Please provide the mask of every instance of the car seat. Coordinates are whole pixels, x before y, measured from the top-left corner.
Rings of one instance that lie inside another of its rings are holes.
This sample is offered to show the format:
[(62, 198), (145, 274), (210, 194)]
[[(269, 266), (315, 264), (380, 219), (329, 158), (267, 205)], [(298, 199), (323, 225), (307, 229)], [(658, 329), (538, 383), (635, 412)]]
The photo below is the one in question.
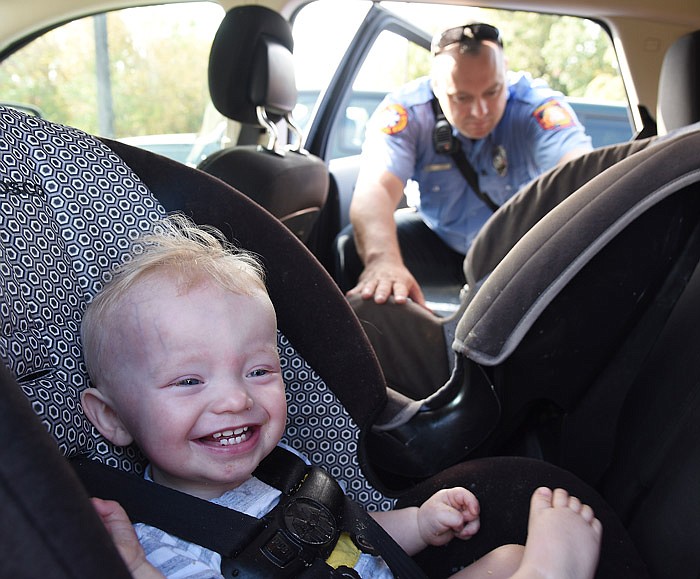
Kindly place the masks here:
[[(700, 503), (696, 494), (700, 460), (700, 440), (698, 402), (700, 391), (698, 343), (700, 263), (700, 164), (696, 153), (700, 144), (699, 123), (661, 138), (595, 177), (553, 209), (518, 241), (472, 296), (457, 327), (454, 345), (462, 364), (475, 363), (484, 368), (498, 394), (502, 413), (501, 422), (481, 451), (487, 454), (518, 454), (541, 457), (574, 472), (599, 489), (623, 517), (655, 577), (698, 577), (700, 565), (694, 538), (699, 530)], [(473, 284), (482, 274), (467, 270)]]
[[(88, 424), (79, 407), (79, 391), (88, 384), (80, 353), (79, 326), (83, 308), (102, 284), (111, 267), (123, 259), (132, 239), (170, 211), (183, 211), (197, 222), (212, 224), (243, 247), (261, 255), (268, 273), (269, 293), (278, 313), (280, 358), (288, 391), (289, 416), (285, 441), (343, 482), (349, 495), (369, 509), (389, 509), (400, 497), (404, 504), (444, 486), (469, 483), (485, 507), (484, 531), (477, 539), (426, 552), (424, 568), (440, 576), (464, 560), (465, 547), (475, 556), (507, 541), (524, 541), (528, 496), (539, 484), (562, 485), (593, 505), (606, 526), (606, 546), (624, 545), (625, 535), (616, 528), (616, 515), (581, 483), (566, 472), (535, 460), (482, 460), (460, 465), (412, 488), (413, 495), (390, 491), (367, 460), (366, 433), (387, 399), (380, 369), (353, 313), (325, 270), (290, 232), (252, 201), (219, 181), (187, 166), (117, 142), (97, 139), (78, 131), (0, 107), (0, 269), (3, 274), (0, 286), (0, 353), (5, 369), (0, 370), (0, 427), (4, 436), (0, 449), (0, 492), (4, 524), (0, 529), (3, 572), (16, 577), (126, 577), (125, 571), (87, 500), (87, 494), (62, 457), (80, 454), (127, 472), (138, 472), (144, 463), (136, 449), (115, 449)], [(603, 559), (605, 577), (641, 577), (634, 551), (626, 547), (616, 560)]]
[[(244, 144), (223, 149), (212, 154), (200, 163), (199, 168), (225, 181), (247, 195), (277, 217), (300, 239), (308, 245), (312, 244), (312, 232), (328, 197), (329, 177), (327, 168), (323, 161), (302, 149), (302, 136), (290, 117), (297, 101), (293, 56), (293, 39), (289, 23), (278, 13), (262, 6), (251, 5), (233, 8), (225, 16), (214, 38), (209, 59), (209, 86), (213, 104), (221, 114), (242, 124), (244, 129), (254, 127), (256, 135), (264, 128), (268, 138), (267, 145)], [(294, 131), (296, 140), (294, 147), (286, 147), (279, 137), (276, 123), (283, 120), (281, 128)]]
[(657, 113), (657, 122), (659, 134), (664, 134), (668, 132), (700, 121), (700, 64), (700, 31), (695, 31), (679, 38), (668, 49), (663, 59), (659, 82)]

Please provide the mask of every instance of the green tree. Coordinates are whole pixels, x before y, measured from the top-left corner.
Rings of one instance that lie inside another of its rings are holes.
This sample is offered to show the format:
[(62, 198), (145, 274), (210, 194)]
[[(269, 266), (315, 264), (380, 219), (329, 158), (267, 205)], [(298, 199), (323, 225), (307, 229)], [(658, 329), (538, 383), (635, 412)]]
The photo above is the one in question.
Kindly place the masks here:
[[(114, 105), (114, 122), (116, 137), (198, 131), (208, 102), (207, 63), (211, 39), (222, 14), (208, 15), (208, 26), (202, 26), (202, 11), (208, 5), (198, 4), (146, 7), (108, 13), (108, 35), (111, 87)], [(39, 108), (45, 117), (98, 134), (97, 93), (95, 62), (95, 33), (92, 18), (83, 18), (60, 27), (40, 37), (0, 64), (0, 101), (26, 103)], [(134, 23), (148, 23), (145, 28), (137, 28)]]

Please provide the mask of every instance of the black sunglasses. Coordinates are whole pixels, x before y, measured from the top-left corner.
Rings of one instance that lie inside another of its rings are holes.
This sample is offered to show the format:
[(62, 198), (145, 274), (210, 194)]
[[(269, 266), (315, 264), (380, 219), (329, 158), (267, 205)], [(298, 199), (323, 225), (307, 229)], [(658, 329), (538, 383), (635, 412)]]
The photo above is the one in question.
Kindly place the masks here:
[(470, 51), (476, 46), (484, 41), (491, 41), (495, 42), (502, 47), (503, 43), (501, 38), (500, 31), (495, 27), (491, 25), (483, 23), (473, 23), (462, 26), (451, 28), (443, 32), (433, 40), (431, 48), (433, 55), (438, 54), (449, 46), (459, 42), (464, 51)]

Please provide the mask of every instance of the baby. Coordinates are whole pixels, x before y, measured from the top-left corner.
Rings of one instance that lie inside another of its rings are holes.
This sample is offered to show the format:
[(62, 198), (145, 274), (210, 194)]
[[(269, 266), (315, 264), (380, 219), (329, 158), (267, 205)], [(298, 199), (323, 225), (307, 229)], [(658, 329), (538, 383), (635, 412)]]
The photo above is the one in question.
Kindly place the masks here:
[[(255, 469), (280, 441), (286, 423), (286, 402), (277, 349), (276, 315), (266, 291), (262, 269), (252, 254), (231, 248), (217, 230), (195, 227), (184, 218), (175, 217), (162, 225), (163, 232), (143, 239), (138, 250), (90, 304), (83, 321), (82, 332), (86, 364), (94, 387), (82, 392), (82, 404), (87, 417), (106, 438), (120, 447), (135, 442), (150, 462), (146, 473), (154, 482), (261, 518), (279, 501), (280, 492), (252, 476)], [(592, 577), (596, 567), (602, 529), (592, 510), (562, 490), (537, 489), (532, 498), (527, 546), (504, 545), (457, 573), (454, 577)], [(92, 499), (97, 510), (134, 577), (220, 577), (221, 556), (143, 524), (132, 525), (118, 503)], [(479, 503), (474, 495), (462, 487), (439, 490), (421, 506), (371, 514), (410, 556), (429, 546), (472, 537), (479, 529)], [(387, 565), (380, 557), (358, 552), (354, 568), (361, 577), (392, 577)]]

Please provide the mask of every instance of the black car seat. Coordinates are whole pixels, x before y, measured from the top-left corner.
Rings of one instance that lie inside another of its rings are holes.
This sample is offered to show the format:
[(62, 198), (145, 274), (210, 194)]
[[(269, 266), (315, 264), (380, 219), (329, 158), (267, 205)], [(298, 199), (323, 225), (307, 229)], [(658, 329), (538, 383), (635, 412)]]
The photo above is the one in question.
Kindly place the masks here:
[[(441, 575), (465, 559), (464, 548), (475, 557), (502, 543), (524, 540), (529, 494), (539, 484), (562, 485), (593, 505), (607, 529), (602, 566), (604, 577), (642, 577), (635, 552), (627, 547), (613, 512), (572, 475), (539, 461), (483, 460), (460, 465), (414, 487), (410, 494), (390, 491), (367, 460), (366, 433), (386, 400), (385, 384), (373, 353), (346, 301), (318, 262), (291, 233), (247, 197), (199, 171), (121, 143), (98, 140), (78, 131), (0, 107), (0, 307), (0, 354), (4, 368), (0, 373), (0, 502), (3, 516), (0, 537), (4, 573), (14, 577), (123, 577), (127, 576), (87, 500), (85, 491), (62, 457), (88, 453), (94, 460), (128, 472), (139, 472), (144, 460), (134, 448), (116, 449), (97, 434), (79, 409), (79, 391), (88, 384), (80, 355), (79, 326), (84, 306), (99, 289), (111, 267), (123, 259), (132, 239), (170, 211), (183, 211), (197, 222), (216, 226), (238, 244), (261, 255), (268, 273), (270, 295), (278, 313), (280, 354), (288, 395), (289, 414), (285, 442), (322, 466), (346, 486), (347, 494), (369, 509), (388, 509), (400, 498), (404, 505), (447, 485), (466, 484), (477, 493), (484, 508), (484, 532), (469, 542), (455, 542), (446, 549), (427, 550), (424, 568)], [(619, 553), (616, 560), (606, 556), (607, 547)]]
[[(659, 139), (595, 177), (553, 209), (521, 238), (474, 293), (458, 326), (454, 346), (459, 355), (458, 367), (475, 363), (485, 369), (501, 401), (502, 421), (482, 449), (483, 453), (538, 456), (569, 469), (600, 490), (622, 516), (656, 577), (698, 577), (700, 561), (694, 538), (700, 530), (697, 486), (700, 469), (700, 355), (697, 351), (700, 308), (698, 285), (700, 277), (700, 127), (699, 123)], [(477, 284), (480, 273), (473, 273), (471, 282)]]
[[(313, 229), (327, 200), (329, 188), (329, 173), (323, 161), (302, 149), (302, 137), (290, 117), (297, 101), (293, 56), (293, 40), (290, 24), (278, 13), (262, 6), (249, 5), (234, 8), (225, 15), (212, 44), (209, 63), (209, 87), (213, 104), (221, 114), (242, 124), (242, 133), (253, 128), (254, 133), (266, 132), (268, 144), (244, 144), (223, 149), (212, 154), (200, 163), (199, 168), (225, 181), (253, 199), (279, 219), (303, 242), (310, 244)], [(276, 125), (280, 120), (283, 129), (292, 130), (296, 135), (295, 144), (289, 148), (280, 136)]]

